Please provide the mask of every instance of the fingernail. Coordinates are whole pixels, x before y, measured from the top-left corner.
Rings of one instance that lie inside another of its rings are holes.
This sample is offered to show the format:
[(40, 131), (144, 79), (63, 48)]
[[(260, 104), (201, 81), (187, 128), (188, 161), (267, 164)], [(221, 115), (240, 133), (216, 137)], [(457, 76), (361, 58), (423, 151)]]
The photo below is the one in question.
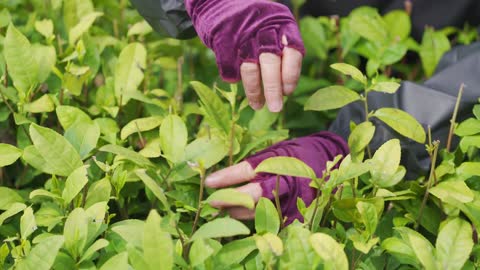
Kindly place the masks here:
[(263, 106), (264, 105), (260, 102), (258, 102), (250, 101), (249, 104), (252, 108), (252, 109), (256, 110), (260, 110)]
[(282, 110), (283, 104), (281, 101), (275, 101), (268, 104), (269, 111), (270, 110), (272, 112), (280, 112)]
[(215, 176), (211, 175), (212, 176), (208, 176), (205, 180), (205, 185), (209, 187), (211, 187), (215, 186), (215, 182), (216, 182)]
[(283, 86), (284, 92), (286, 95), (290, 95), (294, 90), (295, 89), (295, 85), (293, 84), (286, 84)]

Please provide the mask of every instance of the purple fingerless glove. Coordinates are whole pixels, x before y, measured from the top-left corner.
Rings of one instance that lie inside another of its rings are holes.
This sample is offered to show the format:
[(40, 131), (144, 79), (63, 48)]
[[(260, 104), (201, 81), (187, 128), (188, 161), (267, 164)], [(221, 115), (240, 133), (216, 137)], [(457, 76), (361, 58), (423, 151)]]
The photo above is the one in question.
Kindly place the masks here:
[(232, 82), (240, 80), (240, 66), (242, 62), (251, 62), (258, 63), (259, 55), (266, 52), (281, 55), (285, 46), (293, 48), (304, 54), (304, 47), (296, 21), (288, 8), (284, 5), (267, 0), (185, 0), (186, 8), (192, 20), (197, 33), (206, 46), (212, 49), (215, 53), (220, 74), (225, 81)]
[[(246, 160), (254, 169), (264, 160), (271, 157), (280, 156), (287, 156), (297, 158), (301, 160), (311, 167), (315, 172), (317, 177), (321, 177), (327, 162), (332, 160), (338, 155), (346, 156), (349, 152), (348, 146), (344, 139), (333, 133), (324, 131), (312, 135), (278, 143), (246, 159)], [(303, 218), (297, 208), (297, 198), (301, 198), (308, 207), (316, 197), (316, 190), (309, 186), (311, 180), (306, 178), (286, 176), (280, 176), (279, 195), (283, 216), (287, 218), (286, 224), (288, 225), (296, 219), (303, 222)], [(277, 176), (271, 174), (263, 173), (258, 173), (253, 181), (260, 183), (262, 190), (262, 196), (274, 200), (273, 192), (275, 189)]]

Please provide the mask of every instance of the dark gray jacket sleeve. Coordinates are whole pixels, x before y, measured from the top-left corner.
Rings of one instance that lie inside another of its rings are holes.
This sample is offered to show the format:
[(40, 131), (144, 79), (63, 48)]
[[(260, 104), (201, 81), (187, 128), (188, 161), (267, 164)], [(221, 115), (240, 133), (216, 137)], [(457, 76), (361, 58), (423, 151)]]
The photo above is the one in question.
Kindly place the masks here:
[(154, 30), (163, 35), (164, 35), (179, 39), (187, 39), (195, 37), (196, 33), (191, 20), (185, 9), (184, 0), (130, 0), (132, 4), (151, 26)]

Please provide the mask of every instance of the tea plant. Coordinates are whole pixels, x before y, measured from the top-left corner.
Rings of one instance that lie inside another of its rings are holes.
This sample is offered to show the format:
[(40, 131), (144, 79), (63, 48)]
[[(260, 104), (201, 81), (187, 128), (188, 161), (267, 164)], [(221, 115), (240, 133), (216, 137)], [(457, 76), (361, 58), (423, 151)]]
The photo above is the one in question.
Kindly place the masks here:
[[(420, 44), (410, 37), (410, 20), (407, 12), (399, 10), (380, 16), (375, 9), (363, 7), (344, 18), (301, 18), (300, 24), (308, 51), (300, 84), (294, 95), (286, 101), (286, 111), (279, 114), (250, 110), (241, 88), (219, 82), (212, 54), (197, 40), (180, 41), (158, 36), (126, 1), (95, 0), (11, 0), (0, 3), (0, 214), (0, 265), (3, 269), (364, 269), (474, 269), (480, 266), (478, 240), (472, 236), (480, 226), (479, 189), (480, 105), (474, 106), (474, 117), (452, 127), (452, 134), (461, 138), (458, 149), (442, 149), (412, 116), (395, 108), (369, 109), (368, 96), (373, 90), (393, 94), (399, 86), (398, 79), (421, 79), (431, 75), (441, 56), (452, 46), (447, 35), (457, 35), (459, 43), (469, 43), (477, 38), (471, 29), (427, 29)], [(321, 179), (300, 160), (284, 157), (266, 159), (255, 171), (310, 178), (318, 196), (308, 207), (300, 199), (297, 205), (305, 220), (285, 227), (276, 203), (262, 197), (257, 204), (248, 196), (233, 189), (212, 190), (204, 186), (205, 177), (213, 171), (237, 163), (250, 154), (287, 138), (317, 130), (335, 117), (334, 110), (353, 102), (364, 102), (366, 118), (362, 123), (353, 123), (349, 144), (352, 154), (330, 161)], [(407, 138), (425, 145), (434, 165), (428, 175), (406, 180), (407, 169), (400, 164), (401, 152), (399, 139), (388, 140), (376, 152), (368, 146), (375, 132), (374, 117)], [(254, 222), (241, 222), (210, 206), (213, 201), (223, 201), (255, 210)], [(408, 50), (417, 54), (420, 60), (412, 65), (403, 63)], [(303, 1), (295, 1), (296, 15)], [(362, 59), (367, 59), (364, 68), (360, 68)]]

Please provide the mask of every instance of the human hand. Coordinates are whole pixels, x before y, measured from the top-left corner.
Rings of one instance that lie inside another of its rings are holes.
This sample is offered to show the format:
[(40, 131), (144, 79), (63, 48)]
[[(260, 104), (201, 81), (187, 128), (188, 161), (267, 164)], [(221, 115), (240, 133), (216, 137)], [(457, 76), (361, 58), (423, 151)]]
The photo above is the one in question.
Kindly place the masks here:
[[(341, 137), (329, 132), (321, 132), (308, 136), (278, 143), (248, 158), (244, 161), (238, 164), (216, 172), (207, 177), (205, 184), (211, 188), (223, 188), (241, 184), (237, 189), (251, 196), (256, 203), (261, 197), (265, 197), (271, 200), (275, 199), (272, 192), (276, 187), (277, 176), (272, 174), (262, 173), (256, 174), (254, 170), (262, 161), (268, 158), (278, 156), (286, 156), (298, 158), (303, 161), (312, 168), (318, 177), (321, 177), (327, 162), (332, 160), (338, 155), (345, 155), (349, 152), (347, 144)], [(297, 198), (302, 199), (307, 206), (315, 199), (316, 191), (309, 185), (311, 180), (306, 178), (287, 176), (280, 176), (278, 194), (283, 216), (287, 218), (286, 225), (294, 221), (292, 220), (298, 219), (302, 222), (303, 218), (297, 208)], [(253, 210), (219, 201), (211, 203), (213, 207), (225, 209), (229, 213), (231, 217), (238, 219), (253, 219), (255, 214)]]
[(250, 106), (254, 109), (261, 109), (266, 101), (269, 111), (278, 112), (283, 109), (283, 96), (291, 94), (295, 90), (300, 74), (304, 47), (296, 21), (287, 7), (269, 0), (238, 0), (234, 1), (214, 0), (186, 0), (187, 10), (202, 41), (215, 52), (220, 74), (225, 81), (232, 82), (242, 80)]

